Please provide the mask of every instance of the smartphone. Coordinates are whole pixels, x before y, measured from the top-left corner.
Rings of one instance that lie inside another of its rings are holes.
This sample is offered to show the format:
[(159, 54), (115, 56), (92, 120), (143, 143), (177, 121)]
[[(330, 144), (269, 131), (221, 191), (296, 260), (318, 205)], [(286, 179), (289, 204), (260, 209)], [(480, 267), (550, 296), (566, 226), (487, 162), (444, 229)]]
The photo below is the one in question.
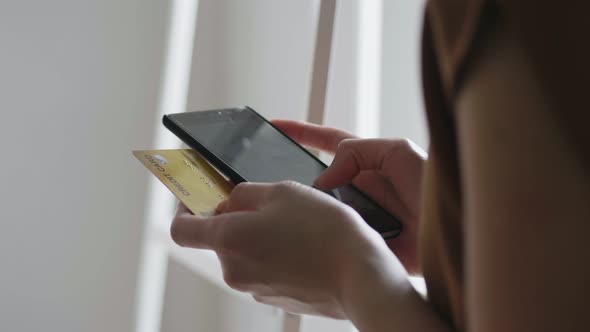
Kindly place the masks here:
[[(215, 167), (236, 184), (245, 181), (266, 183), (292, 180), (312, 187), (314, 180), (328, 167), (322, 161), (282, 132), (250, 107), (244, 107), (170, 114), (163, 116), (163, 124), (186, 144), (197, 151)], [(354, 186), (350, 184), (326, 192), (356, 210), (367, 223), (385, 238), (394, 238), (401, 232), (402, 226), (399, 220)]]

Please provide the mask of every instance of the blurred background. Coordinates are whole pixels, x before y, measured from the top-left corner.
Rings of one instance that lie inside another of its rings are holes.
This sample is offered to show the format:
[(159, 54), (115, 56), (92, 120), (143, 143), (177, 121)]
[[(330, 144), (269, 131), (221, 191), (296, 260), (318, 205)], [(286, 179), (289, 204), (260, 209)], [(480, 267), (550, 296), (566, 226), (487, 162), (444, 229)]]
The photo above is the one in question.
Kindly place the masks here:
[(349, 323), (312, 317), (293, 318), (278, 310), (255, 302), (223, 285), (214, 255), (175, 247), (167, 235), (175, 199), (131, 156), (132, 149), (177, 148), (180, 143), (160, 126), (161, 114), (191, 110), (248, 105), (270, 118), (308, 119), (313, 79), (318, 77), (317, 55), (329, 56), (322, 122), (367, 136), (409, 137), (425, 148), (428, 144), (422, 112), (419, 71), (419, 53), (422, 1), (382, 0), (332, 0), (334, 19), (330, 38), (318, 37), (321, 1), (315, 0), (97, 0), (0, 1), (0, 139), (3, 156), (0, 161), (0, 331), (297, 331), (353, 331)]

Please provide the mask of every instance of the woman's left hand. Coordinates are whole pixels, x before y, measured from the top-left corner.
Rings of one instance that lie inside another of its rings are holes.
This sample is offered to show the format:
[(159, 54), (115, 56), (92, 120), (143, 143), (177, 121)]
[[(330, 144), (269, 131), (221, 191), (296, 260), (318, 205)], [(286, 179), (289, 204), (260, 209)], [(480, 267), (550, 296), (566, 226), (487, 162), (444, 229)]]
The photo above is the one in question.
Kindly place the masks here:
[[(294, 313), (319, 315), (343, 319), (348, 317), (345, 302), (347, 296), (355, 292), (360, 282), (366, 288), (375, 283), (381, 273), (389, 274), (398, 269), (398, 277), (405, 278), (405, 271), (377, 232), (371, 229), (354, 210), (326, 194), (312, 188), (293, 182), (282, 182), (273, 184), (243, 183), (236, 186), (232, 192), (229, 199), (219, 206), (220, 214), (209, 218), (196, 217), (181, 204), (171, 227), (172, 238), (181, 246), (214, 250), (220, 259), (225, 280), (230, 287), (245, 292), (250, 292), (257, 301), (277, 306)], [(374, 281), (366, 280), (366, 276), (376, 277)]]

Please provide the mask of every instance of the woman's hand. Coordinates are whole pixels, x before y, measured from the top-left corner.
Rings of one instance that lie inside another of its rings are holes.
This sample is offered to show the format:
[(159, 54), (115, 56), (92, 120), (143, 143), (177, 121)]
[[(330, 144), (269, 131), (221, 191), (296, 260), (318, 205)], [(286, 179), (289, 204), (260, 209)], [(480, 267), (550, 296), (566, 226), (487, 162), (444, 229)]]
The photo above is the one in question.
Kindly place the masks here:
[(272, 123), (283, 131), (298, 143), (330, 153), (335, 154), (334, 162), (315, 182), (316, 187), (323, 190), (332, 189), (348, 183), (352, 183), (393, 214), (400, 218), (405, 227), (399, 237), (388, 241), (389, 246), (411, 274), (420, 272), (419, 261), (417, 257), (417, 245), (418, 225), (420, 218), (420, 203), (422, 171), (426, 153), (410, 141), (405, 139), (361, 139), (349, 133), (335, 129), (301, 122), (281, 120), (276, 120)]
[(202, 218), (193, 215), (181, 204), (171, 227), (172, 238), (181, 246), (214, 250), (221, 261), (225, 282), (234, 289), (252, 293), (257, 301), (277, 306), (294, 313), (322, 315), (340, 319), (347, 318), (345, 299), (349, 299), (359, 290), (366, 291), (375, 286), (375, 294), (380, 292), (379, 275), (393, 273), (398, 270), (396, 276), (403, 280), (406, 274), (403, 268), (378, 234), (369, 227), (354, 210), (321, 191), (293, 182), (283, 182), (271, 184), (243, 183), (236, 186), (228, 199), (218, 207), (220, 214), (209, 218)]

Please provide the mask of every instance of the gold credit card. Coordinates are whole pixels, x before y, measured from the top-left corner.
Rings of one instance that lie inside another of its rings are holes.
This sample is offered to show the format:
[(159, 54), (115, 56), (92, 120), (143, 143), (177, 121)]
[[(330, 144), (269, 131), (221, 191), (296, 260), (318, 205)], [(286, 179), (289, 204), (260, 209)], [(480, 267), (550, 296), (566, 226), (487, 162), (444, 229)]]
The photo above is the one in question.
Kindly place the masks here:
[(134, 156), (151, 172), (181, 201), (196, 215), (207, 216), (213, 215), (218, 204), (228, 197), (234, 186), (219, 173), (199, 154), (195, 151), (190, 149), (179, 149), (177, 150), (143, 150), (133, 151)]

